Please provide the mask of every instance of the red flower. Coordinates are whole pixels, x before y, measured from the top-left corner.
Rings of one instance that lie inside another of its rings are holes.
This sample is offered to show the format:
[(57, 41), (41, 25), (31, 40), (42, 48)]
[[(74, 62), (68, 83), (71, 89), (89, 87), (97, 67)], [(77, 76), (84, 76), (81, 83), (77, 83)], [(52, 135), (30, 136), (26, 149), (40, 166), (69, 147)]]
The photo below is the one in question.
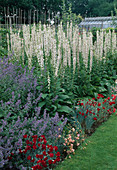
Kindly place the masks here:
[(86, 114), (88, 114), (89, 110), (87, 108)]
[(97, 116), (99, 117), (98, 113)]
[(11, 153), (12, 157), (14, 154), (15, 153)]
[(46, 151), (44, 151), (43, 154), (44, 155), (46, 156)]
[(92, 100), (95, 100), (95, 98), (92, 98)]
[(42, 144), (42, 149), (46, 150), (46, 145)]
[(30, 144), (29, 140), (26, 140), (26, 144)]
[(98, 103), (98, 106), (101, 106), (101, 103)]
[(51, 145), (47, 145), (47, 148), (51, 147), (49, 146)]
[(53, 163), (54, 165), (56, 162), (56, 160), (54, 160)]
[(27, 138), (27, 135), (23, 135), (23, 138)]
[(47, 157), (45, 157), (44, 160), (45, 161), (49, 158)]
[(36, 145), (36, 142), (37, 138), (33, 138), (34, 145), (35, 143)]
[(29, 155), (27, 158), (27, 160), (31, 160), (31, 156)]
[(81, 112), (78, 113), (81, 114)]
[(27, 149), (26, 148), (23, 152), (25, 155), (27, 153)]
[(39, 165), (36, 165), (32, 167), (33, 170), (42, 169), (43, 169), (43, 167)]
[(31, 150), (31, 146), (28, 146), (27, 144), (26, 149), (27, 150)]
[(48, 160), (49, 165), (52, 164), (52, 160)]
[(59, 150), (58, 149), (58, 147), (56, 146), (54, 146), (55, 151)]
[(60, 157), (57, 157), (56, 160), (58, 163), (60, 161)]
[(87, 116), (84, 117), (87, 118)]
[(33, 159), (30, 161), (34, 163), (35, 159)]
[(113, 108), (113, 113), (115, 113), (116, 109), (117, 108)]
[(36, 145), (33, 145), (33, 148), (34, 150), (37, 149)]
[(82, 113), (82, 116), (84, 116), (84, 113)]
[(56, 156), (59, 157), (60, 156), (60, 152), (57, 152)]
[(102, 108), (105, 109), (105, 107)]
[(114, 100), (116, 99), (116, 96), (115, 96), (111, 99)]
[(37, 163), (41, 163), (41, 160), (38, 160)]
[(110, 100), (110, 97), (106, 98), (109, 100)]
[(36, 154), (36, 157), (39, 158), (39, 154)]
[(43, 167), (47, 167), (46, 163), (43, 159), (41, 162), (43, 166)]
[(95, 115), (95, 113), (92, 114)]
[(44, 138), (44, 144), (48, 143), (47, 142)]
[(53, 152), (53, 147), (50, 147), (49, 150), (49, 152)]
[(43, 155), (39, 155), (39, 158), (42, 159), (43, 159)]
[(98, 99), (100, 99), (99, 95), (97, 98)]
[(22, 153), (22, 151), (23, 150), (19, 149), (19, 153)]
[(81, 106), (85, 105), (83, 104), (85, 103), (81, 103)]
[(38, 137), (38, 141), (40, 142), (44, 139), (39, 138)]
[(97, 120), (97, 118), (95, 117), (92, 119)]
[(52, 153), (49, 154), (51, 158), (52, 157), (55, 155)]
[(101, 94), (98, 94), (98, 96), (103, 98), (105, 97)]
[(38, 138), (38, 136), (37, 135), (33, 135), (32, 138)]
[(13, 158), (10, 156), (8, 156), (8, 160), (11, 160)]
[(51, 148), (53, 146), (51, 145), (47, 145), (47, 148)]
[(36, 157), (42, 159), (43, 159), (43, 155), (36, 154)]
[(39, 148), (41, 145), (39, 142), (38, 144)]
[(97, 109), (98, 113), (100, 109), (98, 107)]
[(40, 136), (44, 139), (46, 139), (44, 135), (42, 135)]

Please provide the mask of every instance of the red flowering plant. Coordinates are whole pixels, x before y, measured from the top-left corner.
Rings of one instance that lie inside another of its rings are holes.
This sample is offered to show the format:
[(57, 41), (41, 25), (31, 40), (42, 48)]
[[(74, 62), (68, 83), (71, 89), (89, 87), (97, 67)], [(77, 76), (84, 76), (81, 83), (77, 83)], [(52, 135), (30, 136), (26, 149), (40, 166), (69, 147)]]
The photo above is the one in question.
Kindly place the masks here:
[[(112, 95), (113, 94), (117, 95), (117, 79), (115, 82), (115, 86), (112, 86), (110, 90), (110, 94)], [(116, 97), (115, 104), (115, 108), (117, 108), (117, 99)]]
[(105, 99), (103, 95), (101, 94), (95, 94), (95, 98), (84, 100), (79, 100), (77, 105), (79, 105), (75, 107), (75, 115), (78, 120), (81, 124), (82, 126), (85, 130), (86, 131), (90, 132), (91, 129), (94, 123), (95, 124), (101, 122), (107, 119), (109, 116), (110, 115), (115, 112), (115, 108), (114, 107), (116, 103), (117, 97), (117, 95), (114, 95), (114, 94), (109, 97)]
[[(24, 135), (23, 137), (25, 141), (26, 145), (23, 149), (19, 149), (18, 155), (20, 155), (20, 159), (19, 164), (22, 163), (23, 165), (23, 167), (30, 168), (34, 169), (32, 170), (43, 169), (49, 169), (51, 168), (61, 160), (60, 156), (61, 156), (60, 152), (58, 152), (58, 148), (57, 146), (53, 146), (48, 144), (46, 139), (44, 135), (41, 135), (41, 137), (39, 137), (36, 135), (31, 136)], [(16, 162), (16, 156), (12, 153), (8, 156), (9, 161), (13, 161), (12, 160)], [(20, 164), (19, 167), (21, 166)]]

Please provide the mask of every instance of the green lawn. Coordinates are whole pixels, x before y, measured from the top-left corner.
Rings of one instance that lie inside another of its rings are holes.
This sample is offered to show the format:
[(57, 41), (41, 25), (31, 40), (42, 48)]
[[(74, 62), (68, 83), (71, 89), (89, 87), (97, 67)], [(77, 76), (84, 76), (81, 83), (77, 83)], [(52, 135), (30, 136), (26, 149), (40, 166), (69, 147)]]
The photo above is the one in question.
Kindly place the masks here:
[(83, 146), (86, 146), (86, 149), (82, 150), (80, 148), (77, 150), (75, 155), (73, 155), (71, 159), (68, 159), (63, 162), (59, 165), (57, 166), (55, 170), (117, 170), (117, 116), (115, 115), (111, 116), (108, 121), (104, 123), (100, 127), (96, 129), (95, 133), (92, 134), (92, 136), (87, 138), (86, 141), (88, 145), (83, 144)]

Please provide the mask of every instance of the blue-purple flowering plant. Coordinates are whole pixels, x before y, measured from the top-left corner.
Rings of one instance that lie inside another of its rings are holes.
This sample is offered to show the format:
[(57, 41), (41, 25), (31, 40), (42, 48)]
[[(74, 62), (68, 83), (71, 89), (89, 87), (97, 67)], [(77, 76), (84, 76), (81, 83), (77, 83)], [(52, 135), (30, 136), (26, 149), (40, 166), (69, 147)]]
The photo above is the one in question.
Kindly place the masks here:
[(9, 63), (9, 58), (5, 57), (2, 59), (0, 59), (0, 95), (0, 108), (1, 114), (0, 112), (0, 117), (2, 117), (6, 116), (10, 111), (12, 117), (13, 116), (24, 116), (27, 114), (31, 116), (32, 111), (34, 113), (42, 95), (42, 94), (40, 91), (41, 88), (37, 90), (36, 87), (38, 86), (37, 79), (34, 75), (33, 72), (33, 68), (30, 72), (26, 67), (24, 68), (23, 68), (19, 65), (17, 63), (13, 64), (10, 61)]
[(1, 135), (0, 140), (0, 168), (2, 168), (6, 166), (8, 167), (11, 166), (11, 167), (13, 166), (10, 162), (10, 166), (8, 160), (8, 155), (9, 157), (10, 153), (18, 154), (19, 152), (19, 150), (18, 149), (23, 147), (24, 144), (22, 138), (23, 140), (23, 135), (27, 134), (28, 135), (30, 136), (35, 135), (42, 136), (40, 135), (45, 135), (46, 138), (50, 144), (57, 143), (57, 137), (62, 134), (63, 129), (67, 122), (67, 118), (64, 119), (63, 115), (61, 118), (60, 118), (57, 112), (55, 115), (55, 116), (50, 118), (49, 116), (50, 115), (46, 113), (46, 109), (43, 116), (43, 118), (40, 118), (40, 108), (37, 108), (37, 115), (31, 118), (29, 118), (25, 117), (23, 121), (19, 116), (16, 121), (12, 121), (11, 123), (8, 122), (10, 115), (10, 113), (4, 118), (5, 119), (0, 121), (0, 131)]

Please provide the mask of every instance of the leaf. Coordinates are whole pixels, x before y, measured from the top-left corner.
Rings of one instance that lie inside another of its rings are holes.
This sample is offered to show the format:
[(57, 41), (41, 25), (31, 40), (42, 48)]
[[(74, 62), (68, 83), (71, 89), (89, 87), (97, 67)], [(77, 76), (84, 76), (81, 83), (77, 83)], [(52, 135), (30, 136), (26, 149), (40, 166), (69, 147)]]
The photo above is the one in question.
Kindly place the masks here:
[(103, 87), (99, 87), (99, 92), (103, 92), (107, 91), (107, 89)]
[(46, 103), (44, 100), (42, 103), (41, 101), (38, 105), (38, 107), (43, 107)]
[(61, 121), (59, 121), (57, 125), (59, 126), (64, 122)]
[(64, 112), (69, 113), (73, 111), (70, 107), (66, 106), (61, 106), (61, 108), (56, 111), (60, 112)]
[(41, 86), (37, 86), (36, 89), (39, 90), (41, 89)]
[(65, 101), (65, 103), (69, 104), (73, 104), (72, 103), (71, 101)]
[(3, 118), (4, 117), (3, 114), (0, 113), (0, 118)]
[(57, 108), (55, 105), (52, 105), (53, 109), (54, 108), (53, 112), (55, 112)]
[(67, 95), (59, 95), (59, 98), (63, 99), (63, 100), (71, 98)]
[(45, 99), (48, 95), (49, 94), (42, 94), (42, 98)]

